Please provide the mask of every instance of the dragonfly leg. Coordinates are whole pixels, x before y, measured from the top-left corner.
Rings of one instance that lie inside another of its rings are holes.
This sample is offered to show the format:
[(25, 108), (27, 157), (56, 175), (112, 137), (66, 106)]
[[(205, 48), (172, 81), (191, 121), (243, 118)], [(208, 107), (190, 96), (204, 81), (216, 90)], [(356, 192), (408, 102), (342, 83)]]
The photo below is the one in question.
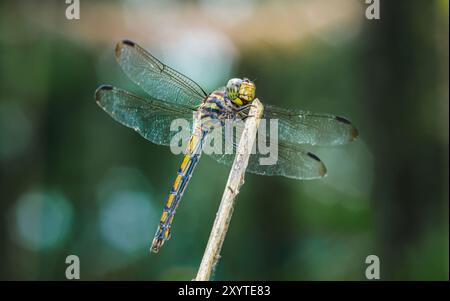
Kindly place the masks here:
[[(249, 108), (254, 107), (253, 103), (250, 103), (242, 106), (238, 109), (236, 111), (237, 114), (235, 115), (239, 116), (244, 122), (248, 117), (252, 117), (252, 116), (248, 114)], [(248, 110), (247, 112), (245, 111)]]
[(248, 114), (242, 117), (243, 122), (244, 121), (249, 117), (254, 117), (254, 115), (248, 115)]
[(242, 112), (242, 111), (251, 107), (253, 107), (253, 104), (251, 103), (244, 105), (238, 108), (240, 109), (237, 109), (237, 112)]

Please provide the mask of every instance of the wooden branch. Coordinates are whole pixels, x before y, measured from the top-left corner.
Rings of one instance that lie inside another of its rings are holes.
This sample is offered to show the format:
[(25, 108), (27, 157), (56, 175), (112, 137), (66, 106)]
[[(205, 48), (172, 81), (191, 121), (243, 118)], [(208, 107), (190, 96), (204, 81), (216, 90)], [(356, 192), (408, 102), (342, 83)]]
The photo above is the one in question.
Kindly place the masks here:
[(245, 126), (239, 142), (236, 154), (222, 198), (210, 235), (195, 281), (206, 281), (210, 280), (211, 275), (217, 264), (220, 257), (220, 253), (228, 228), (233, 212), (235, 199), (240, 189), (244, 182), (244, 177), (253, 145), (255, 143), (257, 131), (264, 109), (262, 103), (257, 99), (255, 99), (249, 113), (249, 117), (246, 119)]

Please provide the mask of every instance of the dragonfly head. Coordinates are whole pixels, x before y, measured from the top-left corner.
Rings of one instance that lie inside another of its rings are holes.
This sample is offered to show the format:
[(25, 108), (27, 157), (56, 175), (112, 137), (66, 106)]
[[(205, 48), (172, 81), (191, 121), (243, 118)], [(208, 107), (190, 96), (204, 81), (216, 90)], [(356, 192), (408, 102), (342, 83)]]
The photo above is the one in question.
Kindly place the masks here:
[(256, 88), (253, 82), (246, 78), (241, 79), (239, 78), (233, 78), (228, 81), (226, 88), (228, 96), (232, 102), (240, 106), (247, 104), (253, 101), (255, 97), (255, 90)]

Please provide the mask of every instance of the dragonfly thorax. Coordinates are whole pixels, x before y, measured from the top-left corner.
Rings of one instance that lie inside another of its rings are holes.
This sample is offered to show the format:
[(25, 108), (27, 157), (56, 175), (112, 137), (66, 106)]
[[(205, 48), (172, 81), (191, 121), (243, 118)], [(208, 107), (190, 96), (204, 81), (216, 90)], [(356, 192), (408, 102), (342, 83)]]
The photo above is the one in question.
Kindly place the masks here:
[(237, 116), (238, 111), (239, 113), (239, 106), (232, 102), (228, 96), (225, 90), (221, 89), (215, 91), (208, 95), (206, 99), (202, 104), (197, 111), (197, 120), (201, 123), (204, 130), (210, 130), (210, 129), (222, 126), (226, 120), (234, 120)]
[(239, 106), (245, 105), (253, 101), (255, 97), (255, 92), (256, 88), (253, 82), (246, 78), (241, 79), (239, 78), (233, 78), (228, 81), (226, 87), (227, 95), (233, 103)]

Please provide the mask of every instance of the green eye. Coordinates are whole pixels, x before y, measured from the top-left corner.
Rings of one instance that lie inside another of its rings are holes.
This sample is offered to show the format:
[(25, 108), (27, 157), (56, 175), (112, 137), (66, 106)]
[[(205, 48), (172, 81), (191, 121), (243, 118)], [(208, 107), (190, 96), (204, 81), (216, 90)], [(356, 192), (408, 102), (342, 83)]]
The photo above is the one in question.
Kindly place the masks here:
[(229, 89), (228, 92), (228, 96), (232, 99), (234, 99), (238, 97), (238, 89), (237, 87), (233, 87)]
[(248, 103), (249, 102), (253, 101), (255, 97), (255, 87), (254, 83), (248, 80), (244, 80), (241, 84), (239, 89), (238, 96), (240, 99)]
[(238, 78), (233, 78), (228, 81), (226, 88), (228, 96), (232, 100), (237, 98), (239, 94), (240, 87), (242, 82), (242, 80)]

